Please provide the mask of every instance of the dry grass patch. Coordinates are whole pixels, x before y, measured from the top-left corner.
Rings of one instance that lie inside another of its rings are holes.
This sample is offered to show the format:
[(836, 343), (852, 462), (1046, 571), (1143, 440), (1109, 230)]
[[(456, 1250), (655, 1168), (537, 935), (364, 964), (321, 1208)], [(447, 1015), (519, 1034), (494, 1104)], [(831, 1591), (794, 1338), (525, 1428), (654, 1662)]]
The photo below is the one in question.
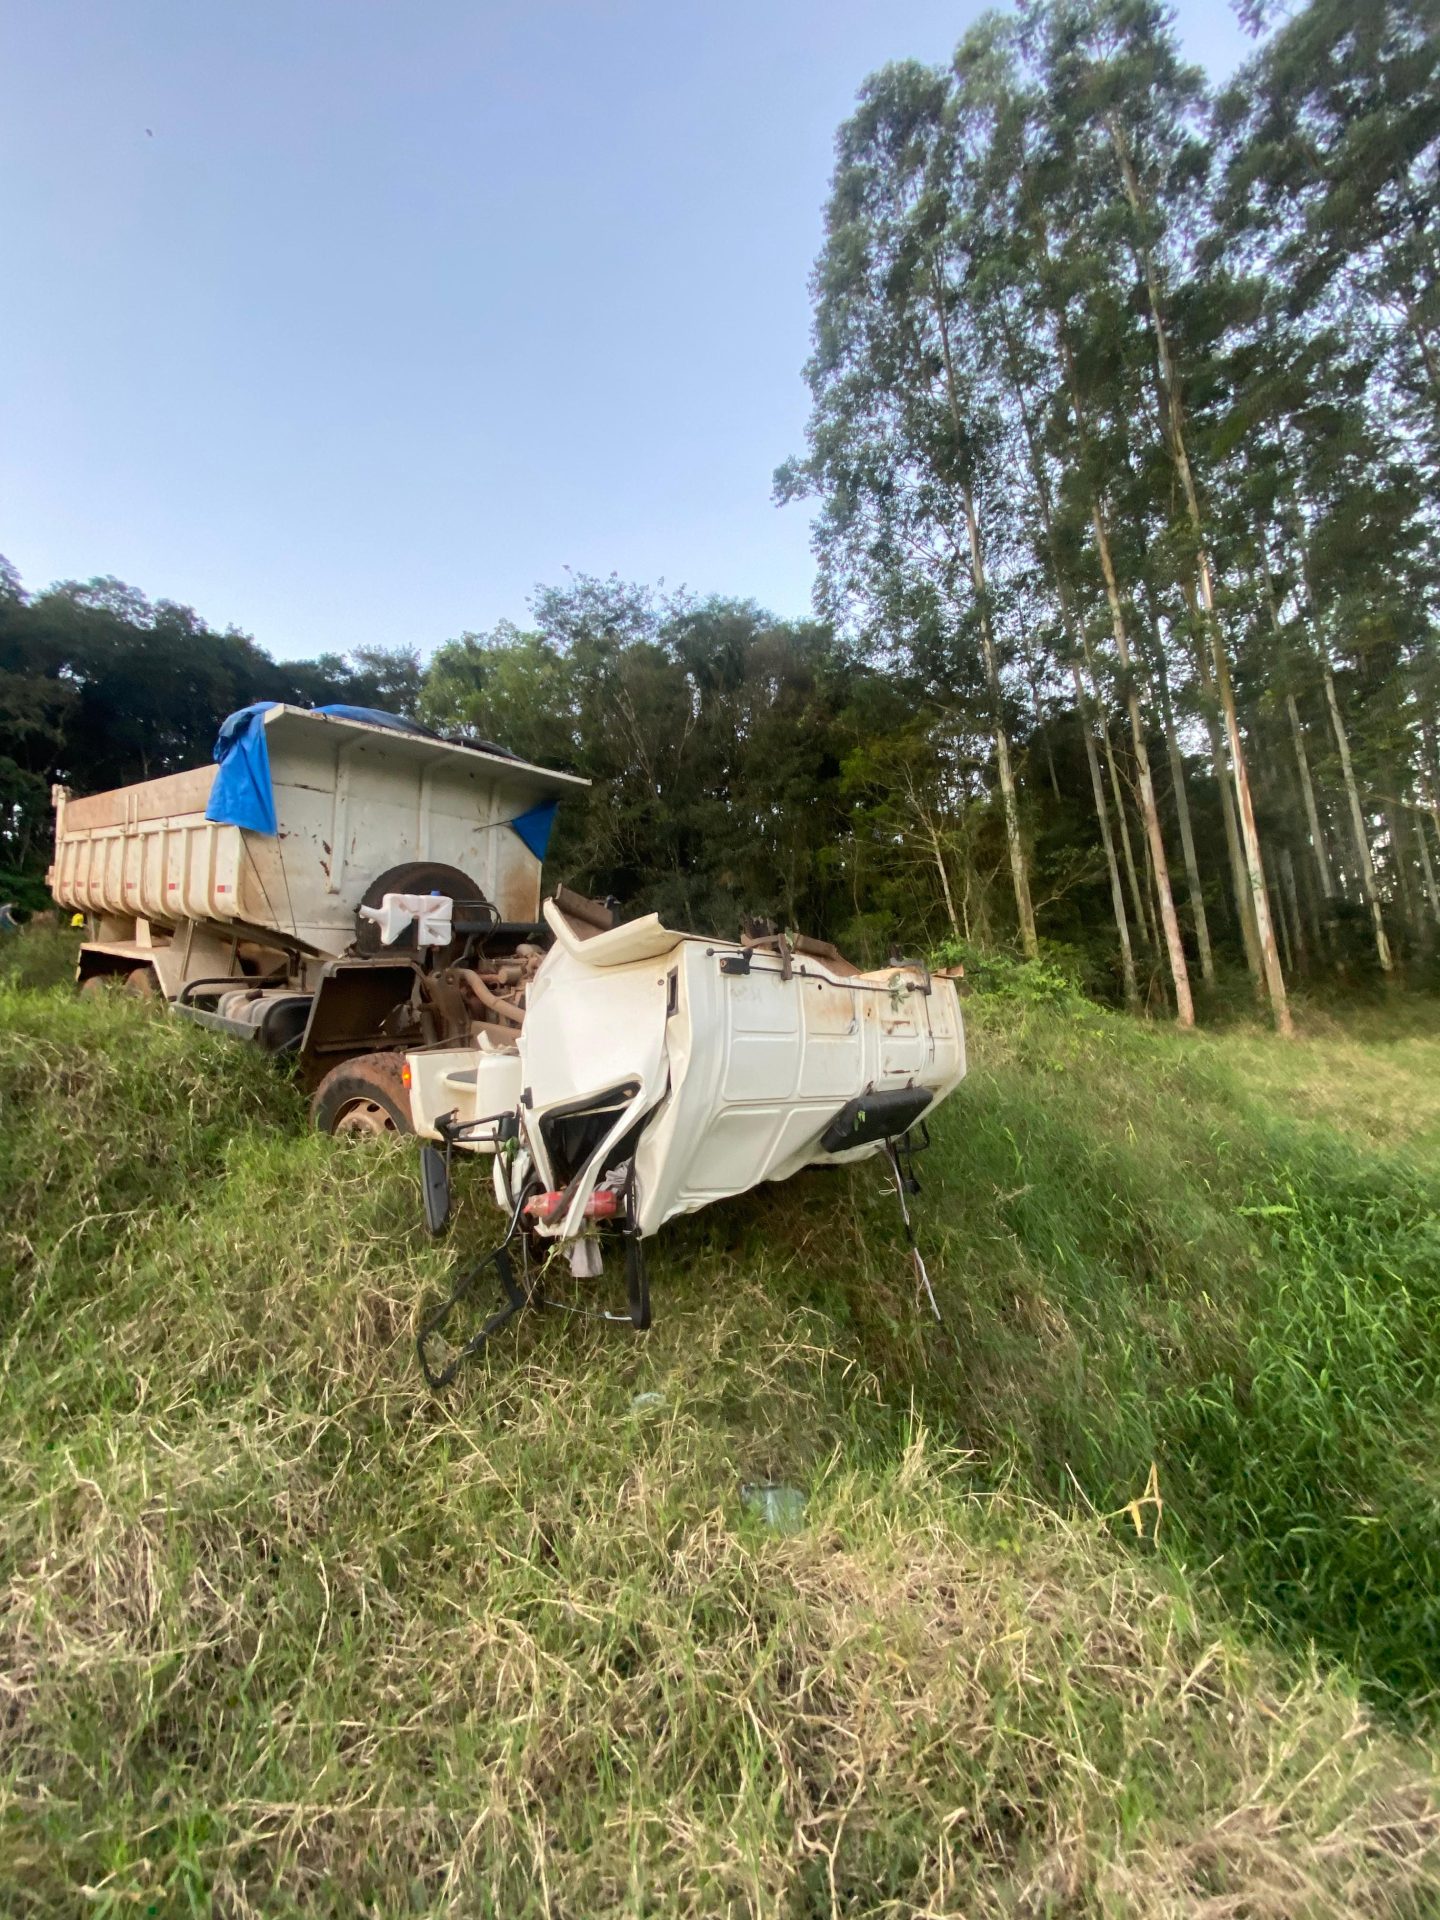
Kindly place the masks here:
[(1017, 1501), (980, 1499), (968, 1463), (938, 1457), (922, 1432), (886, 1475), (835, 1467), (814, 1484), (804, 1532), (781, 1540), (743, 1518), (732, 1491), (667, 1448), (561, 1501), (520, 1475), (509, 1501), (443, 1494), (399, 1431), (392, 1436), (432, 1528), (443, 1523), (449, 1552), (418, 1553), (393, 1502), (365, 1518), (293, 1456), (267, 1484), (246, 1455), (232, 1473), (174, 1447), (118, 1446), (111, 1475), (52, 1498), (5, 1591), (7, 1818), (17, 1911), (53, 1912), (83, 1881), (120, 1911), (137, 1899), (228, 1913), (937, 1914), (1123, 1910), (1131, 1912), (1420, 1912), (1439, 1894), (1436, 1807), (1417, 1755), (1375, 1730), (1343, 1685), (1281, 1674), (1201, 1619), (1170, 1575), (1122, 1556), (1102, 1525), (1068, 1526)]

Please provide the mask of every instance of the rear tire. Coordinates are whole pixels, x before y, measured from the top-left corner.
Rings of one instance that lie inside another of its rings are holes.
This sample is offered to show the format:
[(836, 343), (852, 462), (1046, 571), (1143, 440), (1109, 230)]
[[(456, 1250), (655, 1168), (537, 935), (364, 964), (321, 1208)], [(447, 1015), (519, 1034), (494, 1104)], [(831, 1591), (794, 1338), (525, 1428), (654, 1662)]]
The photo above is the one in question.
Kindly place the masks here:
[(124, 987), (125, 991), (135, 997), (146, 1000), (155, 998), (159, 989), (153, 966), (143, 965), (132, 970), (125, 978)]
[(309, 1107), (313, 1126), (325, 1134), (370, 1137), (413, 1134), (408, 1091), (403, 1080), (403, 1057), (396, 1053), (373, 1053), (348, 1060), (330, 1070), (318, 1085)]

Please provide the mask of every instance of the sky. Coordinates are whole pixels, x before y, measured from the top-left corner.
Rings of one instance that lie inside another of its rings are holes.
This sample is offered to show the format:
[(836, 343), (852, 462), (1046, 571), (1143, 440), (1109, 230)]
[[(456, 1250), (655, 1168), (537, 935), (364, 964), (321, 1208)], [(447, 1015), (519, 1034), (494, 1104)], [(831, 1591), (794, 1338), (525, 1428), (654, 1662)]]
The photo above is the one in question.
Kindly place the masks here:
[[(281, 659), (369, 644), (419, 646), (524, 617), (529, 593), (575, 569), (756, 600), (783, 616), (807, 612), (813, 575), (806, 508), (772, 504), (773, 469), (804, 446), (809, 274), (820, 243), (835, 131), (866, 74), (892, 57), (943, 61), (982, 6), (969, 0), (100, 0), (0, 0), (0, 217), (7, 287), (0, 309), (0, 547), (30, 588), (104, 573), (248, 632)], [(1180, 0), (1179, 27), (1188, 56), (1224, 75), (1248, 48), (1225, 0)]]

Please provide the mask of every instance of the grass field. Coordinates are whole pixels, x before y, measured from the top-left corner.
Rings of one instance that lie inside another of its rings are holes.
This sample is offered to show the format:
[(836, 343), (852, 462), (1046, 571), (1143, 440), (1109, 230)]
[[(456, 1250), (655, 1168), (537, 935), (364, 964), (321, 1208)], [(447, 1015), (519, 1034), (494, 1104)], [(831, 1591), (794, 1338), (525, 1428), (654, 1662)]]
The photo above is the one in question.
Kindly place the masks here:
[[(1310, 1021), (1294, 1047), (1247, 1029), (1185, 1040), (1084, 1007), (970, 1004), (972, 1075), (938, 1122), (918, 1217), (947, 1330), (919, 1312), (892, 1203), (875, 1168), (804, 1177), (668, 1229), (651, 1256), (656, 1325), (649, 1335), (537, 1314), (439, 1400), (426, 1393), (412, 1357), (415, 1309), (494, 1226), (478, 1177), (467, 1180), (452, 1244), (424, 1237), (411, 1152), (309, 1138), (298, 1098), (261, 1060), (134, 1003), (79, 1004), (60, 986), (64, 942), (28, 938), (0, 951), (0, 1475), (0, 1912), (14, 1915), (1047, 1915), (1432, 1915), (1440, 1898), (1440, 1009), (1423, 1002)], [(807, 1496), (796, 1531), (768, 1529), (741, 1489), (776, 1481)]]

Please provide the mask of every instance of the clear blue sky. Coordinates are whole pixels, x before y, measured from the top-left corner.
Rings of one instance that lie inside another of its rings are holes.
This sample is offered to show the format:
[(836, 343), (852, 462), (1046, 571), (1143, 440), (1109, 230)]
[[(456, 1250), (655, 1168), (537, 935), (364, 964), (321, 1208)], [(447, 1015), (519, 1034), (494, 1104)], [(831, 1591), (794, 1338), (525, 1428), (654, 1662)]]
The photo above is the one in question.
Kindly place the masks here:
[[(104, 572), (244, 628), (282, 658), (372, 642), (421, 645), (523, 614), (530, 590), (570, 567), (755, 598), (783, 614), (807, 610), (812, 572), (805, 510), (770, 505), (772, 469), (803, 443), (809, 269), (819, 244), (834, 132), (865, 74), (892, 56), (942, 60), (981, 7), (965, 0), (351, 0), (0, 0), (0, 211), (7, 289), (0, 315), (0, 545), (31, 587)], [(1227, 72), (1246, 46), (1224, 0), (1182, 0), (1180, 26), (1190, 55)]]

